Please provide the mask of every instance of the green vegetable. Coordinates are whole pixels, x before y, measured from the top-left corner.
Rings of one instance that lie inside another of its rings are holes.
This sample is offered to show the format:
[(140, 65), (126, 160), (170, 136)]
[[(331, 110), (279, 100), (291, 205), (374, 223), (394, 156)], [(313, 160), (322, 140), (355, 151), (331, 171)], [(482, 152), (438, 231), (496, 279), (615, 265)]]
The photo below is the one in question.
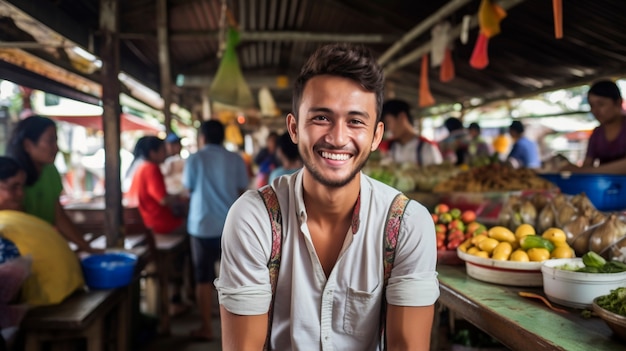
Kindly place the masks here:
[(534, 235), (529, 235), (522, 238), (521, 243), (521, 248), (525, 251), (532, 248), (544, 248), (551, 252), (554, 250), (555, 246), (551, 241), (540, 236)]
[(621, 287), (610, 291), (609, 295), (600, 296), (597, 300), (597, 304), (601, 307), (605, 309), (623, 316), (626, 316), (626, 287)]
[(626, 264), (623, 263), (615, 260), (608, 261), (605, 265), (600, 268), (600, 272), (603, 273), (615, 273), (622, 272), (626, 271)]
[(585, 265), (585, 266), (592, 267), (601, 268), (606, 264), (606, 260), (601, 256), (593, 251), (588, 252), (582, 256), (582, 260)]

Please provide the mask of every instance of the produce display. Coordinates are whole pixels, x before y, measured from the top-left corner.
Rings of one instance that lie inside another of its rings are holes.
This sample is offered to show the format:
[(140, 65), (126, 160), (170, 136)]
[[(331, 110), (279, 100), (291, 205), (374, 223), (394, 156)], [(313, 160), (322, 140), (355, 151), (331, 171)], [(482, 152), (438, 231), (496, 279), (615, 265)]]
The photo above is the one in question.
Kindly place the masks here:
[(386, 163), (374, 160), (370, 160), (363, 170), (365, 174), (397, 189), (403, 192), (409, 192), (418, 191), (429, 192), (439, 183), (456, 175), (463, 170), (451, 164), (432, 165), (421, 167), (414, 163), (408, 162), (400, 164)]
[(601, 307), (612, 312), (626, 317), (626, 287), (622, 287), (612, 290), (609, 295), (600, 296), (595, 302)]
[(592, 251), (588, 251), (585, 255), (582, 256), (582, 261), (585, 267), (579, 267), (576, 265), (571, 265), (567, 264), (559, 266), (555, 268), (577, 272), (592, 273), (617, 273), (626, 271), (626, 264), (616, 260), (607, 261), (603, 257)]
[(451, 208), (445, 204), (438, 204), (431, 215), (435, 224), (436, 235), (437, 239), (437, 250), (456, 250), (459, 245), (464, 241), (475, 236), (486, 232), (486, 227), (476, 221), (476, 213), (470, 210), (462, 211), (457, 208)]
[(626, 261), (626, 223), (618, 213), (605, 214), (595, 208), (584, 192), (573, 196), (545, 192), (538, 192), (527, 196), (510, 196), (499, 214), (498, 223), (510, 229), (515, 228), (521, 224), (529, 224), (535, 226), (538, 231), (544, 231), (548, 228), (555, 227), (562, 228), (566, 234), (567, 242), (574, 250), (577, 256), (581, 256), (592, 250), (607, 259), (617, 259), (621, 261)]
[(441, 182), (433, 188), (433, 192), (479, 192), (502, 191), (511, 191), (533, 189), (557, 189), (554, 184), (539, 176), (532, 169), (517, 169), (501, 164), (493, 164), (486, 166), (473, 168), (466, 172), (461, 173), (447, 180)]
[(538, 262), (553, 258), (569, 258), (574, 257), (574, 250), (568, 245), (564, 231), (558, 228), (549, 228), (540, 235), (537, 235), (534, 227), (528, 224), (522, 224), (516, 228), (515, 233), (504, 226), (495, 226), (488, 229), (486, 233), (482, 233), (469, 238), (458, 246), (459, 250), (468, 254), (490, 259), (505, 261), (528, 262)]

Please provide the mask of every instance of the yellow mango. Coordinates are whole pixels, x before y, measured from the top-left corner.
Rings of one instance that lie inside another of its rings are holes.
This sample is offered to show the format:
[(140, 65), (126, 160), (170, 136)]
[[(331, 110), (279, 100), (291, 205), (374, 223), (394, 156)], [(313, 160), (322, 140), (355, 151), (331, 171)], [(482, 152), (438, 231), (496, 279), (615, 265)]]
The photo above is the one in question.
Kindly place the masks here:
[(493, 238), (487, 238), (479, 242), (478, 246), (481, 251), (485, 251), (489, 254), (491, 254), (495, 248), (500, 242), (497, 240)]
[(529, 262), (530, 260), (528, 255), (525, 250), (518, 249), (511, 253), (511, 254), (509, 258), (510, 261), (523, 262)]
[(516, 241), (516, 239), (515, 235), (512, 231), (505, 227), (501, 226), (494, 226), (488, 230), (488, 235), (491, 239), (492, 238), (501, 242), (507, 242), (512, 243)]
[(512, 252), (512, 246), (510, 243), (506, 242), (500, 242), (495, 248), (492, 253), (492, 258), (496, 260), (504, 260), (502, 261), (508, 260)]

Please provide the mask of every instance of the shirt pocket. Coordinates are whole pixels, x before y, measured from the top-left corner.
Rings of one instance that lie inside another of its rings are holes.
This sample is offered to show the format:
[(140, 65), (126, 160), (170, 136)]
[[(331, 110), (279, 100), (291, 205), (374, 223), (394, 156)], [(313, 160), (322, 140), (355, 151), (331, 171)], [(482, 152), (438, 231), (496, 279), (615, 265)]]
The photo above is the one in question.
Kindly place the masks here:
[(347, 295), (345, 306), (345, 310), (343, 327), (345, 334), (356, 336), (363, 336), (372, 335), (377, 332), (378, 323), (374, 321), (379, 321), (380, 315), (380, 305), (378, 302), (378, 294), (349, 288)]

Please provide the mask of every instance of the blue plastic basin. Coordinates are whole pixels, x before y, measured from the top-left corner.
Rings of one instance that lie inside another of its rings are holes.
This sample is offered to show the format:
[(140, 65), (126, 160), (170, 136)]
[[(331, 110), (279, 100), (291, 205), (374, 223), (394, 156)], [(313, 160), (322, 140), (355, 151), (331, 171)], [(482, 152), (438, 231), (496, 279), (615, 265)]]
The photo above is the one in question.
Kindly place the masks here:
[(106, 289), (111, 289), (126, 286), (131, 282), (136, 264), (137, 260), (137, 256), (133, 254), (120, 252), (112, 253), (94, 254), (82, 259), (81, 263), (86, 284), (91, 289), (99, 290)]
[(575, 174), (561, 173), (563, 174), (540, 174), (541, 176), (557, 185), (563, 194), (575, 195), (584, 192), (596, 208), (601, 211), (614, 211), (626, 209), (626, 176), (616, 175)]

